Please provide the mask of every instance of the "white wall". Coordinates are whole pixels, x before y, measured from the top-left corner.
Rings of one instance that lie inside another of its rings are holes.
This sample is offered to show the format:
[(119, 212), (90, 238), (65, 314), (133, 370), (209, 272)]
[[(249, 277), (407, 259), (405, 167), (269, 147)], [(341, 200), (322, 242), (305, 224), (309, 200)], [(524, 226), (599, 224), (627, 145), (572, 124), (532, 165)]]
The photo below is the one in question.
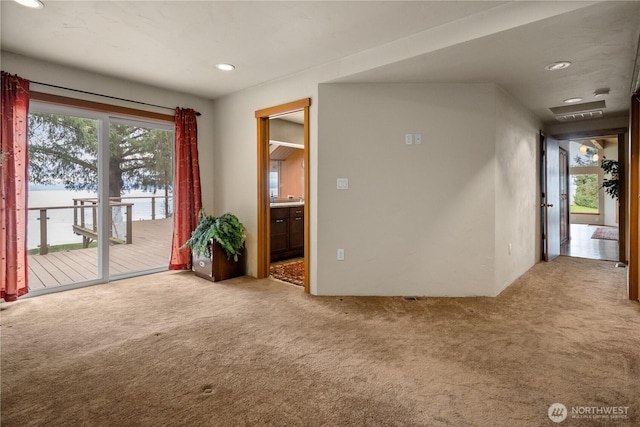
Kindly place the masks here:
[(494, 295), (498, 294), (539, 260), (541, 241), (535, 236), (540, 236), (540, 228), (539, 203), (540, 191), (538, 175), (539, 161), (539, 131), (541, 124), (537, 118), (510, 95), (498, 87), (496, 91), (496, 108), (495, 112), (496, 124), (496, 157), (495, 266), (496, 273)]
[[(495, 166), (494, 110), (495, 85), (486, 84), (327, 84), (320, 87), (318, 174), (318, 279), (317, 290), (319, 294), (465, 296), (494, 294)], [(422, 133), (423, 145), (405, 145), (404, 133)], [(349, 190), (336, 190), (336, 178), (349, 178)], [(345, 248), (345, 261), (336, 261), (337, 248)]]
[[(259, 86), (215, 101), (214, 191), (216, 196), (216, 215), (228, 210), (236, 213), (248, 228), (248, 274), (255, 276), (257, 264), (256, 121), (254, 115), (256, 110), (307, 97), (311, 97), (310, 120), (311, 193), (307, 199), (311, 213), (311, 293), (318, 294), (494, 296), (519, 273), (535, 263), (538, 230), (524, 236), (531, 225), (529, 212), (524, 216), (527, 226), (520, 230), (520, 221), (513, 224), (519, 231), (501, 238), (511, 240), (515, 250), (506, 271), (500, 273), (500, 282), (496, 283), (496, 147), (496, 87), (491, 84), (472, 85), (334, 84), (317, 84), (330, 78), (332, 73), (317, 70), (287, 79)], [(527, 158), (528, 183), (536, 183), (535, 156), (521, 146), (513, 156)], [(404, 136), (407, 132), (423, 134), (423, 146), (404, 146)], [(350, 178), (350, 191), (337, 192), (335, 182), (338, 177)], [(514, 126), (521, 133), (530, 125), (521, 111), (513, 114), (524, 123)], [(345, 248), (346, 260), (338, 263), (335, 256), (338, 248)], [(389, 225), (390, 220), (397, 224), (395, 232)], [(518, 175), (513, 169), (506, 168), (511, 175)], [(539, 130), (532, 129), (533, 139)], [(527, 183), (523, 191), (531, 190)], [(506, 111), (510, 104), (503, 102)]]
[[(174, 108), (175, 107), (192, 108), (202, 113), (198, 120), (198, 146), (201, 174), (203, 205), (208, 212), (212, 212), (214, 208), (214, 195), (212, 185), (214, 173), (212, 166), (213, 161), (213, 107), (212, 102), (204, 98), (137, 83), (38, 60), (2, 51), (0, 56), (2, 70), (30, 80), (80, 90)], [(162, 109), (53, 88), (31, 83), (31, 90), (86, 100), (133, 108), (165, 114), (174, 115), (171, 110)]]

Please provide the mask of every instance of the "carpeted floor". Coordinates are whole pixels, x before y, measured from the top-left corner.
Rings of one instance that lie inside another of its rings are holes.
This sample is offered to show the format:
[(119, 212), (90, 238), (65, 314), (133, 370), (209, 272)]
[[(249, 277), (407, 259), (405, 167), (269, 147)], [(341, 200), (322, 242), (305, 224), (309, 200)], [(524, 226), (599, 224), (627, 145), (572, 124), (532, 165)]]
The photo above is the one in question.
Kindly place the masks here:
[[(428, 298), (409, 301), (399, 297), (313, 297), (279, 281), (242, 278), (212, 284), (187, 272), (170, 272), (2, 304), (2, 426), (492, 426), (640, 426), (640, 304), (625, 299), (625, 271), (608, 262), (561, 257), (550, 263), (538, 264), (496, 298)], [(569, 418), (559, 425), (549, 421), (548, 410), (552, 403), (562, 403), (568, 408), (627, 406), (627, 418), (613, 420)]]
[(598, 227), (594, 232), (591, 238), (593, 239), (612, 240), (619, 240), (619, 232), (618, 228), (610, 227)]
[(295, 258), (297, 259), (280, 262), (272, 263), (270, 267), (270, 273), (271, 277), (299, 286), (304, 286), (304, 259), (300, 258)]

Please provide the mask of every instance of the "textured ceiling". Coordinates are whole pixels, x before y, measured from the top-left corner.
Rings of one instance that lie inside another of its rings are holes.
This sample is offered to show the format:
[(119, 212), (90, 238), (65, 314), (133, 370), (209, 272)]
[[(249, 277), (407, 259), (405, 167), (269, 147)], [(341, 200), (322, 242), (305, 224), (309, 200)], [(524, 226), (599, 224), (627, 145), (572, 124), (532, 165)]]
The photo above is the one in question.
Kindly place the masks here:
[[(10, 1), (2, 1), (2, 50), (82, 68), (102, 73), (157, 85), (212, 98), (305, 70), (499, 5), (492, 2), (320, 2), (298, 1), (269, 2), (221, 1), (58, 1), (44, 0), (45, 8), (38, 10), (27, 9)], [(231, 63), (237, 67), (235, 72), (226, 75), (215, 68), (216, 63)]]
[[(582, 97), (584, 103), (605, 99), (606, 105), (605, 114), (611, 116), (624, 114), (628, 107), (640, 28), (640, 2), (603, 2), (603, 3), (462, 43), (454, 46), (343, 78), (338, 81), (347, 82), (493, 82), (498, 84), (529, 107), (537, 116), (547, 121), (554, 121), (554, 116), (548, 108), (565, 105), (562, 100), (575, 97)], [(552, 72), (546, 71), (543, 66), (555, 60), (570, 60), (573, 64), (568, 69)], [(600, 88), (610, 88), (610, 94), (604, 98), (595, 98), (593, 92)]]
[[(379, 2), (349, 1), (222, 2), (218, 1), (170, 2), (159, 1), (44, 1), (45, 9), (28, 10), (10, 1), (1, 1), (1, 48), (5, 51), (214, 99), (221, 96), (318, 67), (333, 66), (335, 82), (484, 82), (497, 83), (547, 123), (556, 121), (549, 108), (563, 105), (563, 99), (579, 96), (586, 102), (593, 101), (593, 90), (604, 87), (611, 88), (606, 100), (605, 118), (625, 114), (632, 85), (639, 71), (635, 67), (640, 29), (640, 1), (577, 2), (383, 1)], [(555, 60), (572, 60), (572, 68), (552, 73), (543, 70), (544, 65)], [(221, 62), (233, 63), (237, 68), (233, 73), (219, 72), (214, 65)]]

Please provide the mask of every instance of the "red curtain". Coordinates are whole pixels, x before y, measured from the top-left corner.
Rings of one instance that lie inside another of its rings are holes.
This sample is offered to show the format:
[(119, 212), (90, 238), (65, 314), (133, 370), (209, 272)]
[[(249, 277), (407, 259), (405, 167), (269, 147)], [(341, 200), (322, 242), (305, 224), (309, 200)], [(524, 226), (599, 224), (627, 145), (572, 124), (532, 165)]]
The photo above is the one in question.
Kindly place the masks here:
[(0, 190), (0, 225), (1, 229), (0, 240), (0, 297), (7, 301), (14, 301), (20, 296), (28, 292), (27, 252), (26, 248), (27, 210), (27, 169), (28, 165), (27, 146), (27, 125), (29, 106), (29, 81), (2, 71), (1, 76), (2, 85), (1, 102)]
[(174, 224), (171, 259), (169, 269), (174, 270), (191, 269), (191, 253), (188, 248), (179, 249), (189, 239), (198, 222), (198, 214), (202, 207), (197, 145), (197, 127), (196, 112), (191, 109), (176, 108), (175, 117), (175, 159)]

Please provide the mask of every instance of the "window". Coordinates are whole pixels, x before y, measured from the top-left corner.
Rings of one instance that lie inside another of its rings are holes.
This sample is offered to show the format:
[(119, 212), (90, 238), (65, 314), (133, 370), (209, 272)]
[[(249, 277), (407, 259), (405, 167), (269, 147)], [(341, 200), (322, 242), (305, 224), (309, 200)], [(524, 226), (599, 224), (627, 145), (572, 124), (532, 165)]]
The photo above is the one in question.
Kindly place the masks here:
[(600, 200), (601, 174), (599, 166), (600, 150), (594, 146), (588, 141), (571, 141), (570, 144), (570, 212), (573, 214), (600, 214)]
[(269, 183), (269, 192), (271, 198), (276, 198), (280, 197), (279, 195), (280, 181), (280, 161), (274, 160), (270, 160)]

